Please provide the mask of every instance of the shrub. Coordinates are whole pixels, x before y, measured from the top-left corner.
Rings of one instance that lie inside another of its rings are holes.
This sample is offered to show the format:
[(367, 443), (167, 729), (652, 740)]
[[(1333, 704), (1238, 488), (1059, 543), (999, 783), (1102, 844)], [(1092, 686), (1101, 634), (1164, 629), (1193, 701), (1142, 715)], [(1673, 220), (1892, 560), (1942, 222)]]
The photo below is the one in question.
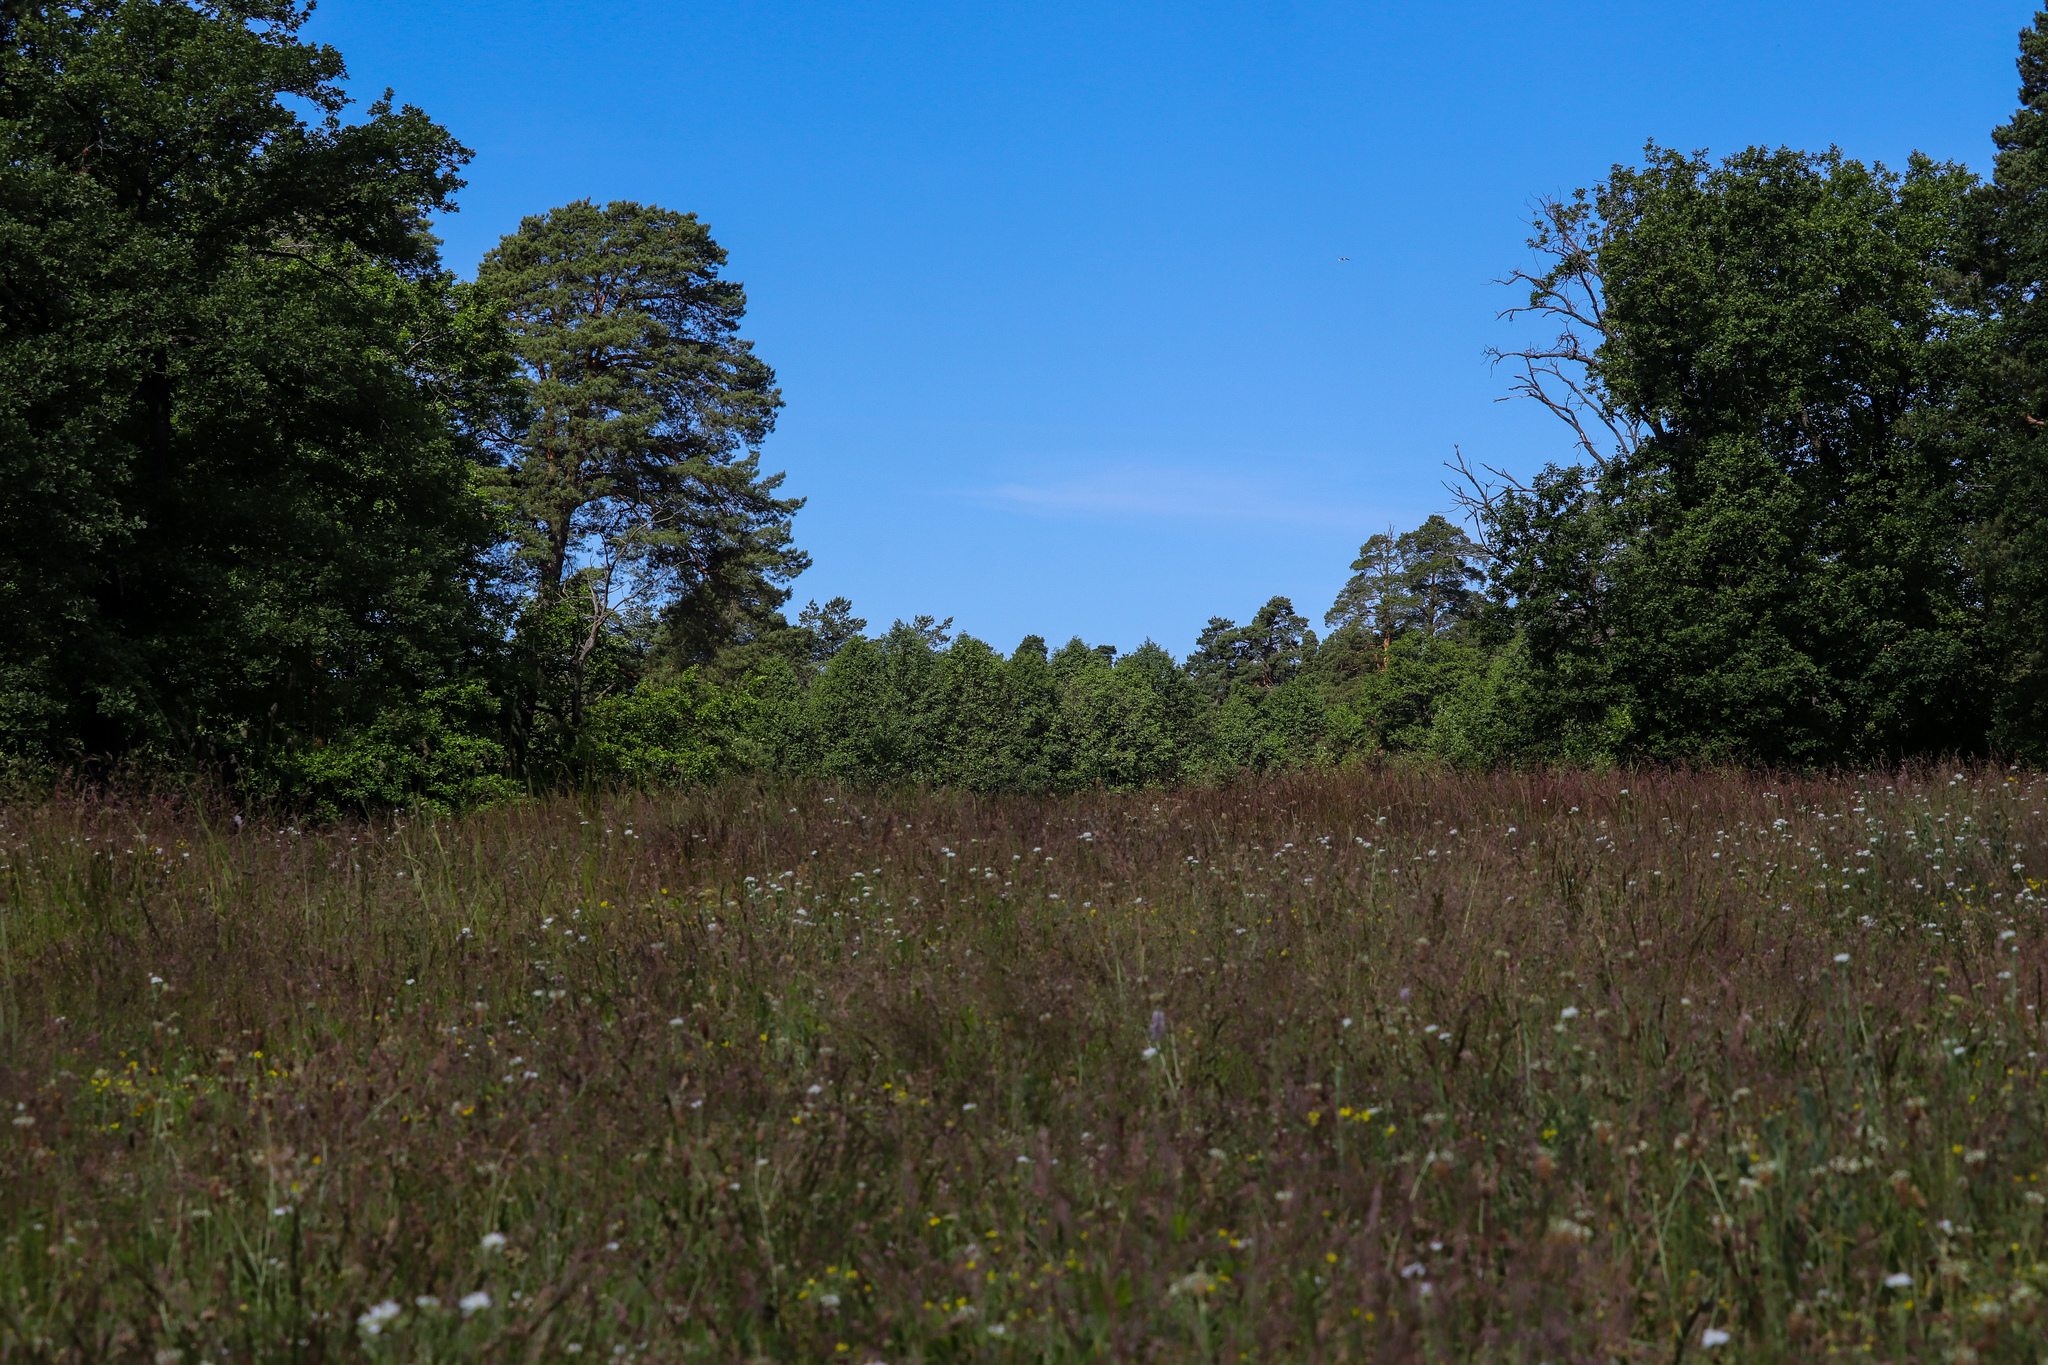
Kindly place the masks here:
[(507, 751), (496, 735), (499, 705), (480, 681), (429, 689), (416, 703), (389, 706), (366, 725), (279, 758), (272, 793), (290, 800), (309, 801), (319, 815), (416, 806), (443, 813), (479, 809), (522, 790), (509, 774)]

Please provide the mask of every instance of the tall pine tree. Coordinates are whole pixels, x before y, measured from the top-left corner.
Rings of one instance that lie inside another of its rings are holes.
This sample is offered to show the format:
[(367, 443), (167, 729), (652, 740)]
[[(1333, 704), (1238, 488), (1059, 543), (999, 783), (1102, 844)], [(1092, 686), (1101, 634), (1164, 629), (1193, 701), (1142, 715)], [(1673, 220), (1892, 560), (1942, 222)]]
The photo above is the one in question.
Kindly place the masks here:
[(503, 496), (533, 595), (531, 706), (573, 731), (585, 705), (603, 691), (604, 656), (630, 650), (658, 617), (674, 663), (709, 661), (723, 646), (785, 625), (775, 611), (789, 595), (783, 585), (809, 562), (792, 544), (788, 522), (802, 501), (775, 496), (783, 476), (761, 474), (758, 451), (781, 404), (772, 371), (737, 333), (746, 301), (742, 286), (718, 277), (726, 255), (694, 215), (635, 203), (579, 201), (526, 220), (483, 259), (477, 286), (502, 309), (528, 386), (531, 414), (500, 437), (508, 463)]

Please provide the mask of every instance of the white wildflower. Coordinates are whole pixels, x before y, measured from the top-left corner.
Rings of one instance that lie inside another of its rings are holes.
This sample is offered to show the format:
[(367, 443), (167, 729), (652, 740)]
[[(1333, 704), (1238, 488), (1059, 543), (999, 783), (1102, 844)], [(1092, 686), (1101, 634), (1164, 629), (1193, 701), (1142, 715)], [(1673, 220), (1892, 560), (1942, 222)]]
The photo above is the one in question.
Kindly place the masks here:
[(374, 1336), (380, 1334), (384, 1327), (401, 1313), (401, 1306), (394, 1300), (386, 1300), (368, 1309), (358, 1317), (357, 1322), (360, 1329), (367, 1335)]

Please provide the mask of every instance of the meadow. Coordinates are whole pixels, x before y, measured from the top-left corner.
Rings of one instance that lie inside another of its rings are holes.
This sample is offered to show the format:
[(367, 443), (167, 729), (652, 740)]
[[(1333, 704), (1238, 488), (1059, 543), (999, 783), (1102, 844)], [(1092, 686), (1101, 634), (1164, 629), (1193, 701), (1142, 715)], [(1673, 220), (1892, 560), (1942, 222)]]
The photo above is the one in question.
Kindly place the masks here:
[(0, 1362), (616, 1361), (1580, 1361), (2036, 1361), (2044, 1335), (2043, 916), (2029, 849), (2048, 835), (2035, 775), (1973, 767), (1815, 777), (1667, 772), (1467, 775), (1387, 768), (1208, 789), (1032, 799), (741, 782), (687, 793), (535, 801), (470, 815), (305, 828), (192, 798), (55, 794), (0, 807)]

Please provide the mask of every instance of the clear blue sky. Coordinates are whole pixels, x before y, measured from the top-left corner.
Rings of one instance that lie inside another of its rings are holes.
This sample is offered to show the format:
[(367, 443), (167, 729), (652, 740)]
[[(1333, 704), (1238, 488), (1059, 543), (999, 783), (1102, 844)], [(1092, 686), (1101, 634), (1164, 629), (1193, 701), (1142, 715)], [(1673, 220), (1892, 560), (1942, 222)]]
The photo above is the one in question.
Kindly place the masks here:
[(1446, 508), (1440, 464), (1457, 444), (1471, 456), (1522, 471), (1569, 453), (1558, 431), (1489, 372), (1482, 351), (1517, 335), (1494, 317), (1514, 296), (1488, 283), (1526, 259), (1522, 221), (1533, 199), (1592, 182), (1651, 138), (1686, 150), (1788, 144), (1899, 164), (1914, 149), (1988, 170), (1989, 132), (2013, 107), (2016, 34), (2035, 6), (2006, 0), (1776, 0), (1772, 3), (1371, 3), (1010, 0), (868, 2), (324, 0), (310, 33), (342, 49), (358, 93), (419, 104), (476, 151), (461, 212), (443, 225), (448, 263), (463, 273), (522, 216), (577, 198), (641, 200), (701, 215), (752, 301), (747, 332), (779, 374), (788, 405), (763, 461), (807, 499), (797, 537), (816, 559), (790, 606), (845, 593), (874, 626), (929, 611), (1007, 650), (1028, 632), (1132, 648), (1149, 635), (1181, 655), (1212, 613), (1241, 619), (1281, 592), (1319, 623), (1365, 535)]

